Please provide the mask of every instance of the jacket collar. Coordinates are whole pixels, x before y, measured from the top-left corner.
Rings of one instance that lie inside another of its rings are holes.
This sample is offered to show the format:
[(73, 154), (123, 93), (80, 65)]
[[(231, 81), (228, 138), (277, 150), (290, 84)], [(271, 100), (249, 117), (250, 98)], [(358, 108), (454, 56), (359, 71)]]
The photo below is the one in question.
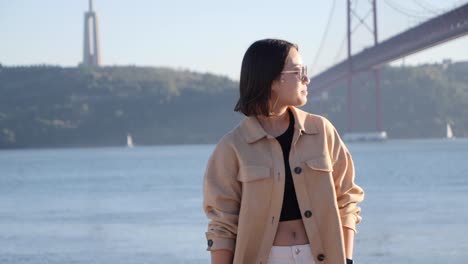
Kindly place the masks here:
[[(247, 143), (253, 143), (259, 140), (264, 137), (268, 137), (269, 136), (263, 128), (258, 120), (255, 116), (248, 116), (241, 122), (240, 127), (241, 131)], [(295, 129), (307, 134), (318, 134), (319, 131), (315, 124), (310, 120), (307, 122), (308, 113), (293, 106), (287, 107), (292, 111), (295, 121)]]

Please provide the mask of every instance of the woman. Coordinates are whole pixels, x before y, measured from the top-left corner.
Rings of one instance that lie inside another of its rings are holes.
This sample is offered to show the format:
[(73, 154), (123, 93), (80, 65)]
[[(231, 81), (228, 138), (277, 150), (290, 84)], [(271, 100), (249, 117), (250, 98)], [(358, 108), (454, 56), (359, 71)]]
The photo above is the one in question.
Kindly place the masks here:
[(209, 160), (205, 174), (203, 190), (204, 198), (203, 205), (206, 215), (210, 220), (206, 234), (208, 249), (211, 253), (211, 261), (216, 264), (227, 263), (243, 264), (254, 263), (268, 264), (291, 263), (322, 263), (337, 264), (352, 263), (353, 242), (357, 224), (361, 221), (359, 204), (364, 198), (364, 191), (354, 183), (354, 168), (351, 156), (332, 124), (323, 117), (307, 113), (297, 108), (307, 103), (307, 85), (310, 81), (296, 45), (282, 40), (266, 39), (252, 43), (243, 58), (240, 81), (240, 97), (235, 109), (246, 116), (242, 122), (220, 140)]

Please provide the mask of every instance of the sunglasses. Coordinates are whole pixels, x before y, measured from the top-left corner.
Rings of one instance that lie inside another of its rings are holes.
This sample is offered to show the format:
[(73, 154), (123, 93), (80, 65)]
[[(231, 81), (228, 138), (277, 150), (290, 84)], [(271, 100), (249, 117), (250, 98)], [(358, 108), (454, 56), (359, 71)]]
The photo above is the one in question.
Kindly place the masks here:
[(299, 73), (299, 75), (297, 75), (298, 79), (302, 82), (307, 82), (309, 79), (307, 75), (307, 66), (301, 66), (301, 69), (297, 70), (292, 70), (284, 71), (280, 72), (283, 74), (290, 73)]

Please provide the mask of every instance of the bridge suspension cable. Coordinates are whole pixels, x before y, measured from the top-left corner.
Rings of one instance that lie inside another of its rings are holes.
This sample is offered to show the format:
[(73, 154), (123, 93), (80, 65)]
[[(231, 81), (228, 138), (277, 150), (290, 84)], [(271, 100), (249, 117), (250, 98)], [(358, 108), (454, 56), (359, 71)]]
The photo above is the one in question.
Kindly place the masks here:
[(325, 29), (323, 33), (319, 48), (314, 58), (311, 70), (313, 70), (315, 67), (318, 61), (319, 57), (322, 52), (322, 49), (326, 38), (329, 30), (330, 25), (333, 15), (335, 8), (336, 0), (333, 0), (332, 6), (330, 10), (329, 15)]
[(437, 15), (443, 11), (439, 10), (437, 11), (433, 8), (435, 7), (430, 7), (428, 3), (424, 1), (424, 2), (421, 0), (413, 0), (414, 3), (420, 7), (433, 15)]
[(384, 0), (384, 3), (388, 6), (395, 11), (408, 17), (410, 17), (418, 19), (426, 19), (431, 15), (422, 15), (413, 10), (410, 10), (406, 8), (400, 6), (394, 2), (390, 0)]

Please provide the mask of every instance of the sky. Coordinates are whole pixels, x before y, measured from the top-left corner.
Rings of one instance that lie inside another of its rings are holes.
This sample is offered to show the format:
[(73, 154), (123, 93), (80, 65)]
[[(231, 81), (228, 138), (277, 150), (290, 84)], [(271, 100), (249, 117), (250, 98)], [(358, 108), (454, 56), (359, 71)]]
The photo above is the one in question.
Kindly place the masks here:
[[(101, 57), (103, 65), (161, 66), (224, 75), (238, 81), (242, 57), (246, 50), (254, 41), (265, 38), (281, 38), (298, 44), (304, 63), (309, 67), (309, 75), (314, 75), (346, 58), (345, 36), (346, 32), (346, 0), (298, 0), (294, 1), (264, 0), (196, 0), (135, 0), (131, 1), (115, 0), (93, 0), (93, 7), (98, 17), (101, 42)], [(88, 0), (0, 0), (0, 64), (7, 66), (44, 64), (75, 67), (82, 61), (84, 12), (88, 11)], [(460, 5), (468, 3), (468, 0), (377, 0), (379, 41), (383, 40)], [(468, 61), (468, 35), (394, 62), (393, 65), (413, 65), (440, 62), (444, 59), (455, 61)], [(373, 45), (373, 37), (364, 26), (359, 26), (353, 35), (352, 53), (357, 53), (367, 46)], [(370, 9), (369, 0), (353, 0), (353, 9), (363, 18)], [(368, 16), (367, 24), (372, 27), (372, 16)], [(359, 22), (353, 19), (353, 27)]]

